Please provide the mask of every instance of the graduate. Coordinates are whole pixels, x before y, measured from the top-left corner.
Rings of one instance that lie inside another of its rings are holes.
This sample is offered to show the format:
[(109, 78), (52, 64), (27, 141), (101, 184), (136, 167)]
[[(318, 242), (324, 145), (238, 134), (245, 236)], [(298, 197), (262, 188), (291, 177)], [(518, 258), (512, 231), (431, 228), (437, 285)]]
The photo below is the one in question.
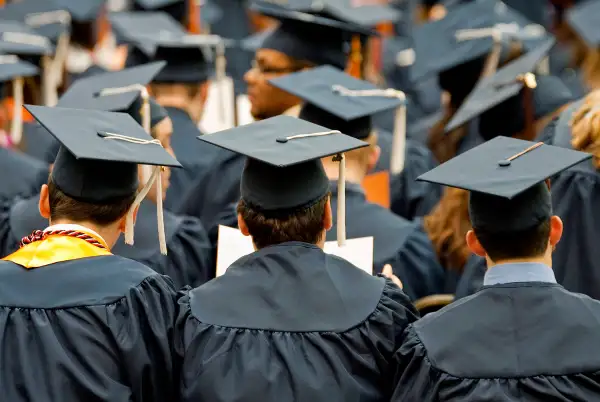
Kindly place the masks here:
[(549, 35), (542, 26), (534, 25), (527, 19), (502, 3), (492, 0), (483, 0), (464, 4), (451, 9), (446, 17), (438, 21), (431, 22), (415, 29), (413, 36), (416, 62), (411, 69), (413, 81), (420, 81), (432, 76), (436, 78), (439, 85), (447, 96), (441, 117), (438, 122), (429, 128), (428, 138), (425, 140), (439, 162), (444, 162), (482, 142), (475, 121), (454, 128), (451, 132), (447, 133), (445, 127), (483, 76), (491, 75), (499, 68), (527, 51), (538, 47), (544, 38), (548, 39)]
[(104, 401), (127, 400), (154, 401), (175, 400), (176, 379), (170, 337), (174, 321), (176, 292), (170, 279), (137, 262), (113, 255), (110, 250), (123, 231), (130, 242), (138, 201), (138, 163), (155, 165), (152, 183), (160, 174), (160, 166), (180, 166), (170, 155), (128, 115), (98, 111), (27, 106), (28, 111), (62, 143), (47, 185), (42, 186), (39, 202), (40, 213), (51, 222), (23, 239), (21, 249), (0, 261), (2, 321), (2, 365), (5, 369), (0, 377), (0, 386), (7, 401), (49, 400), (74, 401), (89, 400)]
[(333, 130), (288, 116), (278, 116), (274, 118), (199, 138), (248, 156), (242, 179), (242, 195), (238, 205), (238, 219), (241, 233), (251, 237), (256, 251), (234, 262), (223, 275), (204, 285), (188, 292), (181, 298), (175, 345), (183, 360), (180, 401), (280, 401), (383, 400), (391, 395), (391, 377), (395, 369), (390, 359), (397, 347), (402, 330), (417, 317), (407, 296), (391, 281), (369, 275), (345, 260), (324, 253), (325, 233), (332, 227), (329, 182), (320, 159), (326, 155), (344, 157), (341, 153), (362, 147), (368, 144)]
[(552, 254), (563, 233), (563, 222), (554, 214), (547, 178), (591, 157), (587, 153), (505, 137), (498, 137), (449, 161), (424, 175), (420, 179), (469, 190), (469, 213), (474, 227), (467, 235), (467, 243), (473, 252), (485, 258), (488, 266), (482, 290), (410, 325), (404, 335), (403, 343), (395, 355), (398, 367), (393, 401), (439, 402), (473, 400), (519, 400), (534, 401), (567, 400), (591, 401), (600, 398), (600, 359), (595, 352), (599, 331), (600, 302), (583, 295), (569, 292), (557, 283), (553, 270)]
[(598, 134), (600, 92), (594, 91), (585, 98), (570, 105), (558, 118), (549, 143), (556, 146), (587, 152), (593, 155), (594, 159), (584, 162), (564, 171), (552, 178), (552, 197), (554, 212), (564, 221), (565, 232), (553, 255), (554, 270), (558, 282), (568, 290), (586, 294), (596, 299), (600, 299), (600, 288), (597, 280), (600, 276), (600, 265), (597, 257), (598, 249), (595, 239), (597, 217), (596, 204), (596, 196), (599, 192), (600, 177), (598, 173)]
[(127, 64), (131, 66), (146, 63), (153, 60), (164, 60), (167, 64), (154, 78), (149, 88), (152, 95), (160, 105), (166, 108), (173, 123), (172, 147), (184, 169), (172, 172), (170, 185), (165, 202), (166, 210), (177, 211), (184, 195), (196, 178), (201, 176), (214, 167), (211, 163), (214, 156), (220, 152), (217, 148), (196, 140), (196, 136), (204, 134), (198, 129), (208, 95), (209, 81), (215, 70), (213, 66), (214, 54), (212, 50), (216, 44), (214, 36), (161, 34), (157, 32), (152, 35), (139, 35), (136, 44), (128, 56)]
[[(167, 211), (163, 211), (167, 255), (161, 255), (159, 248), (158, 228), (156, 217), (160, 196), (164, 200), (169, 184), (170, 169), (166, 169), (162, 176), (162, 191), (159, 195), (155, 186), (151, 189), (138, 210), (135, 232), (135, 243), (131, 245), (126, 244), (123, 238), (119, 239), (112, 250), (114, 254), (126, 257), (143, 263), (156, 271), (172, 278), (177, 288), (189, 285), (196, 286), (205, 282), (214, 276), (214, 263), (212, 246), (202, 224), (195, 218), (175, 215)], [(101, 110), (110, 109), (127, 112), (142, 126), (146, 123), (150, 123), (150, 134), (161, 142), (164, 149), (171, 153), (172, 124), (165, 109), (158, 105), (152, 98), (148, 98), (149, 121), (144, 122), (144, 101), (135, 87), (136, 83), (148, 81), (162, 67), (163, 63), (152, 63), (147, 65), (104, 74), (82, 80), (72, 87), (61, 99), (61, 103), (77, 105), (81, 108)], [(5, 228), (4, 237), (0, 242), (4, 244), (6, 254), (13, 251), (19, 239), (44, 223), (36, 208), (39, 195), (17, 203), (8, 211), (0, 215), (0, 220)], [(145, 168), (140, 168), (140, 182), (144, 183), (149, 178)], [(131, 89), (122, 93), (115, 93), (121, 89)]]

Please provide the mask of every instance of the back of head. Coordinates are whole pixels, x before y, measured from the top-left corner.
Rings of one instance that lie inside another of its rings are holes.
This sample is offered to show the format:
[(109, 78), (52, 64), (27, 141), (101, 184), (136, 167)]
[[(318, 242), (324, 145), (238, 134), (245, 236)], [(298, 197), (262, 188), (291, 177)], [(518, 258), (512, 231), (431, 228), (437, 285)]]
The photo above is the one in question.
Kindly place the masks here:
[(585, 152), (591, 153), (594, 157), (593, 162), (596, 168), (600, 168), (600, 90), (596, 90), (587, 95), (584, 99), (582, 104), (572, 115), (570, 124), (572, 137), (571, 142), (573, 149), (579, 150)]

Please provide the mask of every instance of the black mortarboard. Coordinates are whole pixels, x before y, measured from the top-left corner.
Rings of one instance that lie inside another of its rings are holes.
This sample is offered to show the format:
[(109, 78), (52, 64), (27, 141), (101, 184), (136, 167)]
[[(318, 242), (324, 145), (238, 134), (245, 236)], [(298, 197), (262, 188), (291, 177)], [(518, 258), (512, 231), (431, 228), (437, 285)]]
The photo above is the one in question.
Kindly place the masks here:
[(182, 36), (186, 34), (184, 28), (168, 14), (164, 12), (117, 12), (110, 14), (109, 19), (118, 43), (123, 44), (135, 43), (139, 40), (143, 40), (145, 35), (152, 35), (158, 32), (169, 32), (173, 34)]
[(215, 35), (186, 35), (182, 36), (164, 31), (154, 35), (141, 35), (134, 51), (128, 55), (127, 65), (130, 66), (155, 60), (164, 60), (167, 64), (155, 78), (154, 82), (177, 83), (199, 83), (207, 80), (213, 75), (215, 70), (214, 63), (215, 57), (212, 49), (222, 47), (222, 53), (228, 41)]
[[(205, 136), (197, 137), (201, 140), (249, 157), (243, 172), (241, 183), (241, 198), (253, 208), (259, 210), (268, 215), (285, 216), (308, 208), (329, 192), (329, 181), (319, 158), (339, 154), (366, 146), (369, 144), (338, 132), (297, 118), (283, 115)], [(344, 220), (344, 208), (338, 208), (338, 227)], [(341, 236), (343, 244), (345, 232)], [(345, 185), (343, 181), (341, 193)], [(342, 172), (341, 176), (342, 182), (344, 176)], [(342, 161), (340, 169), (344, 166)]]
[[(62, 96), (59, 101), (57, 106), (67, 108), (90, 109), (109, 111), (119, 111), (124, 112), (128, 110), (136, 99), (140, 98), (140, 91), (133, 88), (132, 86), (136, 85), (147, 86), (164, 66), (166, 62), (155, 62), (118, 71), (96, 74), (89, 77), (80, 79), (73, 84)], [(105, 93), (107, 88), (126, 88), (132, 87), (130, 91), (114, 94)]]
[(0, 21), (0, 53), (4, 53), (15, 54), (21, 56), (36, 56), (49, 55), (53, 53), (54, 48), (51, 42), (47, 37), (39, 35), (31, 28), (22, 23), (15, 21)]
[[(160, 166), (182, 167), (179, 163), (128, 114), (101, 111), (25, 105), (27, 109), (42, 126), (47, 130), (62, 144), (55, 161), (51, 175), (54, 182), (59, 189), (72, 198), (89, 203), (107, 203), (136, 194), (138, 187), (138, 165), (155, 165), (153, 176), (138, 194), (127, 216), (126, 242), (133, 244), (133, 213), (156, 180), (160, 183)], [(159, 228), (163, 229), (161, 244), (161, 252), (165, 253), (164, 238), (164, 228), (159, 221)], [(162, 210), (162, 198), (159, 197), (158, 209)]]
[(402, 92), (391, 89), (381, 89), (366, 81), (359, 80), (331, 66), (323, 66), (283, 76), (268, 81), (273, 85), (302, 99), (305, 103), (302, 108), (299, 117), (303, 119), (319, 125), (340, 131), (355, 138), (364, 139), (368, 137), (372, 129), (371, 117), (380, 112), (394, 108), (398, 109), (392, 149), (390, 168), (394, 174), (398, 173), (403, 169), (404, 161), (405, 126), (406, 116), (406, 98)]
[(379, 23), (388, 21), (395, 22), (399, 20), (402, 15), (400, 11), (388, 5), (377, 4), (367, 1), (363, 4), (359, 1), (337, 0), (257, 0), (254, 3), (259, 5), (263, 3), (279, 5), (289, 10), (293, 10), (342, 21), (368, 27), (372, 27)]
[[(377, 36), (376, 32), (358, 25), (339, 21), (271, 5), (259, 5), (255, 4), (250, 8), (254, 11), (279, 20), (280, 24), (267, 35), (262, 38), (259, 48), (276, 50), (294, 59), (308, 61), (318, 65), (329, 64), (341, 68), (345, 67), (347, 59), (347, 49), (352, 35)], [(248, 41), (255, 42), (251, 36)]]
[(172, 18), (181, 23), (187, 23), (187, 19), (189, 18), (189, 1), (194, 1), (198, 3), (201, 8), (200, 11), (200, 18), (204, 23), (211, 24), (219, 20), (223, 14), (223, 10), (213, 1), (206, 1), (200, 2), (196, 0), (135, 0), (133, 3), (133, 9), (143, 11), (160, 11), (168, 13)]
[(61, 34), (66, 31), (68, 32), (70, 28), (71, 16), (69, 12), (54, 2), (49, 0), (21, 0), (23, 1), (12, 2), (0, 9), (0, 20), (10, 20), (23, 22), (40, 34), (52, 40), (56, 41)]
[[(547, 39), (549, 35), (541, 25), (533, 24), (525, 18), (498, 0), (480, 0), (457, 6), (451, 10), (445, 18), (422, 25), (414, 30), (413, 37), (416, 54), (416, 61), (411, 71), (413, 80), (417, 81), (428, 76), (448, 70), (454, 67), (478, 58), (483, 57), (492, 51), (494, 42), (492, 30), (496, 29), (501, 33), (502, 43), (508, 43), (512, 40), (517, 40), (522, 43), (525, 49), (534, 49), (539, 45), (541, 40)], [(489, 32), (479, 31), (486, 28)]]
[(338, 130), (343, 133), (359, 139), (365, 139), (371, 132), (371, 116), (377, 113), (397, 107), (403, 102), (395, 97), (373, 96), (345, 96), (336, 89), (340, 87), (353, 91), (375, 91), (375, 96), (379, 88), (369, 82), (357, 79), (331, 66), (322, 66), (316, 68), (287, 75), (269, 80), (270, 84), (302, 99), (305, 103), (299, 117), (316, 124)]
[(525, 85), (529, 86), (533, 94), (533, 107), (534, 117), (538, 118), (572, 100), (572, 96), (570, 92), (558, 78), (547, 76), (536, 76), (532, 74), (553, 45), (555, 40), (550, 40), (538, 48), (513, 61), (497, 71), (494, 75), (482, 79), (473, 91), (466, 99), (446, 127), (446, 131), (450, 131), (464, 124), (474, 118), (498, 106), (501, 107), (488, 114), (487, 121), (493, 121), (498, 112), (502, 110), (506, 111), (511, 110), (508, 114), (501, 116), (499, 121), (494, 122), (486, 131), (480, 133), (486, 140), (498, 135), (513, 135), (525, 128), (525, 115), (522, 94)]
[(497, 137), (456, 157), (420, 176), (417, 180), (430, 182), (459, 188), (471, 191), (469, 211), (473, 228), (499, 233), (524, 230), (534, 227), (552, 216), (552, 205), (549, 190), (544, 180), (584, 160), (591, 158), (591, 154), (553, 146), (505, 137)]
[(45, 0), (55, 3), (60, 8), (68, 11), (71, 15), (73, 20), (81, 23), (95, 21), (100, 13), (102, 8), (107, 0)]
[(567, 21), (571, 27), (589, 47), (594, 48), (600, 47), (600, 34), (598, 31), (597, 23), (598, 19), (597, 16), (600, 15), (600, 5), (597, 1), (589, 0), (576, 4), (567, 11)]

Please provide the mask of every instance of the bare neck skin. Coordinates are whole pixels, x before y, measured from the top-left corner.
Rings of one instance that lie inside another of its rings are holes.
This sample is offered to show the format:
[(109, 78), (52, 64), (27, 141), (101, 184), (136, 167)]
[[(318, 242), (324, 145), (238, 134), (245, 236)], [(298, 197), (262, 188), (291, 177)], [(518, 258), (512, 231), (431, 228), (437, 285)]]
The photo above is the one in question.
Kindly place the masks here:
[[(347, 159), (345, 169), (345, 178), (346, 182), (360, 185), (365, 177), (367, 173), (367, 169), (359, 164)], [(326, 174), (330, 180), (337, 180), (339, 177), (339, 162), (333, 162), (330, 157), (322, 159), (323, 166)]]

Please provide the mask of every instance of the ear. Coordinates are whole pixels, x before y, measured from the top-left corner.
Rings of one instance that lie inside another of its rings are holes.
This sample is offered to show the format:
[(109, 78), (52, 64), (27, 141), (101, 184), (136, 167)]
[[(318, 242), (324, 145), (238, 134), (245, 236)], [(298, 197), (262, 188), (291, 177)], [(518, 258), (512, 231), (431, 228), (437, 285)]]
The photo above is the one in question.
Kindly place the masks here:
[(559, 216), (552, 216), (550, 220), (550, 232), (549, 241), (552, 248), (556, 246), (560, 240), (562, 236), (563, 230), (563, 223)]
[[(118, 228), (121, 233), (125, 233), (126, 229), (126, 225), (127, 215), (126, 213), (119, 221), (118, 224)], [(133, 216), (133, 220), (134, 226), (137, 219), (138, 209), (139, 211), (139, 206), (137, 206), (134, 211)]]
[(238, 223), (238, 227), (241, 232), (244, 236), (250, 236), (249, 230), (244, 220), (243, 219), (241, 214), (238, 214), (237, 217)]
[(329, 197), (325, 206), (325, 209), (323, 219), (323, 224), (325, 231), (329, 231), (332, 228), (333, 224), (333, 215), (331, 207), (331, 197)]
[(377, 145), (371, 147), (371, 152), (369, 153), (367, 171), (369, 172), (373, 171), (378, 162), (381, 155), (381, 148)]
[(473, 230), (469, 230), (467, 233), (466, 238), (467, 245), (470, 250), (475, 254), (481, 257), (486, 257), (487, 254), (483, 247), (477, 238), (476, 234)]
[(39, 211), (41, 216), (46, 219), (49, 220), (51, 215), (50, 211), (49, 198), (49, 193), (47, 184), (43, 184), (41, 188), (39, 202), (38, 207), (39, 205)]

